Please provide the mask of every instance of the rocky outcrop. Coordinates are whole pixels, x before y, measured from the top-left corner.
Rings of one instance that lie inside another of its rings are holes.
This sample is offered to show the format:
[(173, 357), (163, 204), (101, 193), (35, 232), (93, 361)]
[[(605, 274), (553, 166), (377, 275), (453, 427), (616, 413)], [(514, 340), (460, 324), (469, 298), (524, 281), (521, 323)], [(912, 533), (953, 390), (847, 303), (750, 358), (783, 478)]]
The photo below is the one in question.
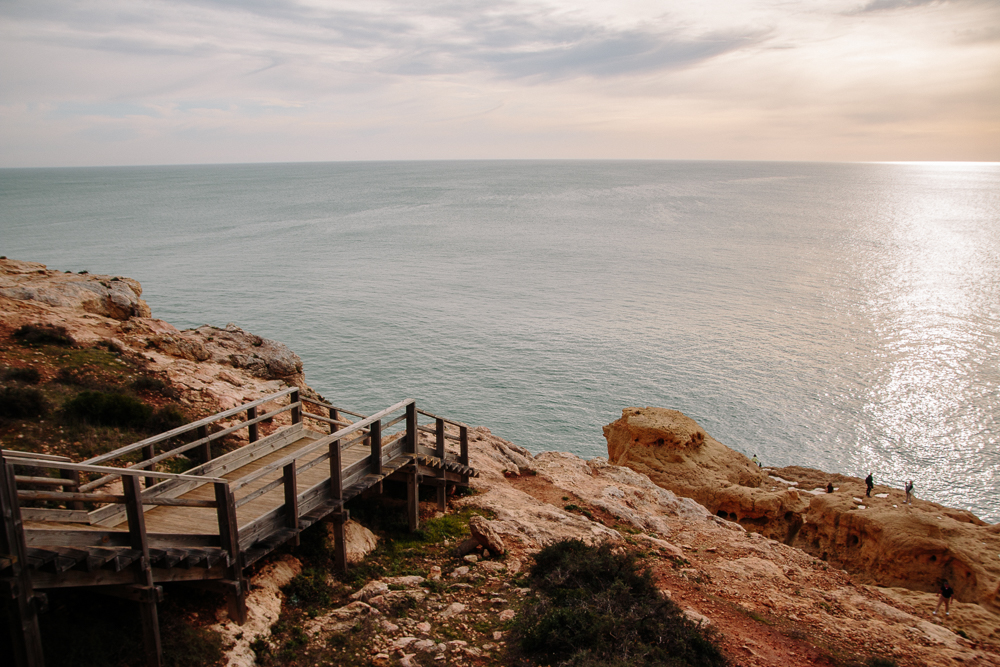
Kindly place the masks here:
[[(947, 578), (956, 589), (956, 597), (1000, 612), (1000, 531), (967, 512), (920, 500), (905, 506), (903, 491), (876, 486), (873, 497), (865, 497), (865, 484), (860, 479), (799, 467), (760, 471), (748, 458), (714, 440), (692, 420), (675, 411), (656, 408), (627, 408), (620, 419), (604, 428), (610, 460), (645, 474), (659, 486), (698, 501), (712, 513), (758, 533), (796, 547), (836, 567), (855, 573), (862, 582), (933, 592), (942, 578)], [(826, 493), (827, 483), (834, 484), (835, 493)]]
[(75, 309), (119, 320), (127, 320), (133, 317), (151, 317), (150, 307), (141, 298), (142, 290), (139, 282), (130, 278), (66, 273), (47, 269), (43, 264), (6, 259), (1, 259), (0, 264), (0, 296), (21, 301), (36, 301), (53, 307)]
[(304, 381), (301, 359), (285, 345), (244, 331), (233, 323), (223, 328), (206, 325), (190, 330), (180, 331), (168, 323), (151, 317), (149, 306), (140, 299), (142, 288), (138, 281), (128, 278), (98, 275), (64, 273), (48, 269), (43, 264), (3, 259), (0, 263), (0, 334), (9, 335), (22, 325), (49, 325), (61, 327), (81, 346), (108, 345), (141, 361), (150, 373), (157, 374), (178, 391), (181, 402), (209, 413), (228, 409), (291, 385), (299, 386), (308, 396), (316, 396)]
[(800, 515), (808, 506), (808, 500), (793, 488), (772, 489), (767, 475), (746, 456), (727, 447), (710, 436), (693, 420), (676, 410), (649, 407), (624, 409), (620, 419), (604, 427), (610, 463), (628, 467), (647, 476), (655, 483), (684, 497), (693, 499), (715, 514), (783, 542), (791, 543), (802, 524)]

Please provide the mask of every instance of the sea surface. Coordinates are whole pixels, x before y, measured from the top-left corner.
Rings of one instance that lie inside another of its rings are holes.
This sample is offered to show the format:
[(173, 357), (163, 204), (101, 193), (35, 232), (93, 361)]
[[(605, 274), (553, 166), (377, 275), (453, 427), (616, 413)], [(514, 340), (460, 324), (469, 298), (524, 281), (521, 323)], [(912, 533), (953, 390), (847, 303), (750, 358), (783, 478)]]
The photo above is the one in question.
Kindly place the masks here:
[(130, 276), (141, 281), (154, 315), (182, 328), (229, 322), (287, 344), (303, 358), (308, 382), (338, 406), (371, 412), (410, 396), (424, 409), (489, 429), (535, 452), (557, 450), (606, 457), (602, 428), (632, 405), (681, 409), (721, 442), (774, 466), (794, 464), (874, 478), (899, 487), (912, 477), (918, 496), (970, 510), (989, 521), (1000, 522), (1000, 367), (1000, 164), (946, 163), (868, 164), (638, 161), (470, 161), (295, 164), (0, 170), (0, 254), (65, 270)]

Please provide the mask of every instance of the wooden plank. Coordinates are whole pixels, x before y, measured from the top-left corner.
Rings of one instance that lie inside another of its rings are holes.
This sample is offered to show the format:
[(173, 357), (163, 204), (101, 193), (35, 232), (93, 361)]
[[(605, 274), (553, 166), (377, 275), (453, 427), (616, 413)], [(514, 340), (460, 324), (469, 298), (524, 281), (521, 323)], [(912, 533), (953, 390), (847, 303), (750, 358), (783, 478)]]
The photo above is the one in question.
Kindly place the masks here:
[[(90, 530), (80, 531), (58, 530), (25, 530), (26, 545), (35, 546), (97, 547), (126, 547), (130, 544), (127, 531), (104, 531)], [(204, 547), (219, 546), (219, 536), (210, 534), (169, 534), (147, 533), (148, 542), (151, 547), (166, 548), (174, 546), (181, 547)]]
[[(302, 435), (302, 425), (288, 427), (256, 442), (218, 457), (209, 463), (198, 466), (186, 474), (195, 479), (183, 480), (169, 479), (148, 489), (147, 492), (162, 497), (177, 497), (222, 478), (226, 475), (286, 446)], [(124, 519), (124, 507), (108, 506), (91, 511), (91, 523), (104, 526), (116, 525)]]
[[(59, 588), (77, 588), (101, 585), (126, 585), (134, 582), (134, 574), (129, 570), (116, 571), (102, 569), (91, 572), (72, 570), (58, 574), (41, 571), (31, 573), (36, 587), (40, 589)], [(176, 568), (151, 568), (155, 583), (212, 580), (221, 580), (226, 578), (226, 567), (221, 563), (209, 568), (194, 568), (190, 569)]]
[(71, 523), (80, 523), (89, 524), (90, 521), (88, 512), (81, 510), (73, 510), (42, 508), (21, 508), (22, 520), (32, 522), (48, 522)]

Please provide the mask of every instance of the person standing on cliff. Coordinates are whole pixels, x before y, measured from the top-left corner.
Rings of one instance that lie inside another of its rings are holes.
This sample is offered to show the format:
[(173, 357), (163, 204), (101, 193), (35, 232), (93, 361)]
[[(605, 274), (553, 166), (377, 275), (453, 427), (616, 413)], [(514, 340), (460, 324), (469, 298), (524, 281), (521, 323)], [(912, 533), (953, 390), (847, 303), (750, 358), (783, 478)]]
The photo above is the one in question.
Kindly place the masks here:
[(871, 497), (871, 492), (874, 486), (873, 478), (873, 474), (871, 472), (865, 479), (866, 486), (867, 488), (866, 492), (866, 496)]
[(905, 504), (911, 504), (912, 500), (912, 495), (914, 487), (913, 480), (909, 480), (905, 486), (905, 493), (906, 495)]
[(932, 615), (936, 615), (942, 603), (944, 603), (946, 612), (946, 616), (950, 616), (950, 600), (954, 593), (954, 591), (947, 579), (943, 580), (939, 590), (939, 599)]

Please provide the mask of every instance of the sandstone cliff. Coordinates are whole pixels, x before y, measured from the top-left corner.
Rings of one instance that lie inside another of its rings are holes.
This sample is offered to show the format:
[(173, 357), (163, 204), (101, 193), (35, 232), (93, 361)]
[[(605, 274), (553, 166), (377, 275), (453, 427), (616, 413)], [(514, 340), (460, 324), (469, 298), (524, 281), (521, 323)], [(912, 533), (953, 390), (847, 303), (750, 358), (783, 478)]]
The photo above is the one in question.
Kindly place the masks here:
[[(657, 485), (698, 501), (713, 513), (754, 531), (796, 547), (835, 566), (852, 572), (860, 581), (885, 586), (895, 586), (929, 592), (935, 591), (940, 580), (946, 577), (955, 587), (957, 599), (980, 604), (992, 613), (1000, 613), (1000, 525), (989, 526), (970, 513), (919, 499), (906, 506), (903, 490), (877, 486), (871, 498), (866, 497), (863, 480), (801, 467), (761, 470), (745, 456), (717, 442), (689, 418), (675, 411), (658, 408), (627, 408), (620, 419), (604, 428), (610, 460), (648, 475)], [(827, 482), (834, 483), (835, 493), (826, 493)]]

